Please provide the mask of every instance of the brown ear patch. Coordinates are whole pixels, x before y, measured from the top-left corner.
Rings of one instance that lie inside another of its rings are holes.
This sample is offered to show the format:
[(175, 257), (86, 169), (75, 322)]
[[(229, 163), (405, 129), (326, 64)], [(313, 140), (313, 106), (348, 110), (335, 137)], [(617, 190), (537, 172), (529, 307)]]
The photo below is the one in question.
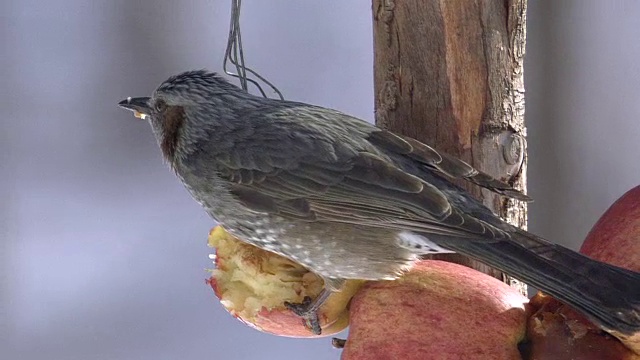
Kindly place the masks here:
[(169, 162), (173, 162), (176, 151), (180, 128), (181, 128), (185, 120), (185, 115), (183, 107), (179, 106), (170, 106), (165, 110), (163, 127), (164, 131), (164, 136), (161, 145), (161, 149), (164, 156)]

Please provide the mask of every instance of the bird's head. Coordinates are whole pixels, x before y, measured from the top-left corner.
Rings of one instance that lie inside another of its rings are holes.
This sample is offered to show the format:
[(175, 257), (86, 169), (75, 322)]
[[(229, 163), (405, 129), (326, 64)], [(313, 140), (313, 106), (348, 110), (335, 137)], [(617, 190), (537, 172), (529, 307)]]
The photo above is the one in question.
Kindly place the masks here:
[(208, 131), (215, 130), (221, 126), (229, 126), (228, 121), (236, 117), (233, 104), (244, 103), (240, 99), (249, 95), (237, 87), (229, 83), (215, 73), (200, 70), (185, 72), (171, 77), (162, 83), (153, 93), (151, 97), (128, 98), (122, 101), (118, 105), (123, 108), (133, 111), (136, 117), (148, 120), (165, 158), (172, 164), (178, 157), (187, 155), (195, 150), (196, 144), (207, 136)]

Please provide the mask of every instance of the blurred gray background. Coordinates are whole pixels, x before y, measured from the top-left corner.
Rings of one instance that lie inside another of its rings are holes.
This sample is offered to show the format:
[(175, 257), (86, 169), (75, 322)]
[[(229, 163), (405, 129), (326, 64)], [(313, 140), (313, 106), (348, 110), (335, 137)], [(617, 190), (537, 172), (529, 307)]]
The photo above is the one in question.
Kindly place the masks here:
[[(164, 165), (147, 123), (136, 119), (115, 105), (126, 96), (144, 96), (169, 75), (188, 69), (208, 68), (219, 72), (227, 34), (230, 0), (174, 2), (106, 0), (84, 1), (1, 0), (0, 13), (0, 359), (338, 359), (339, 351), (331, 349), (328, 339), (306, 340), (279, 338), (250, 329), (226, 314), (204, 282), (210, 263), (205, 238), (213, 224)], [(613, 200), (640, 182), (640, 164), (637, 145), (640, 138), (640, 1), (542, 1), (530, 0), (528, 18), (528, 45), (525, 71), (530, 158), (528, 191), (537, 201), (530, 206), (530, 230), (576, 249), (594, 222)], [(287, 98), (332, 107), (371, 121), (373, 117), (372, 46), (370, 0), (294, 1), (244, 1), (242, 24), (248, 63), (277, 84)]]

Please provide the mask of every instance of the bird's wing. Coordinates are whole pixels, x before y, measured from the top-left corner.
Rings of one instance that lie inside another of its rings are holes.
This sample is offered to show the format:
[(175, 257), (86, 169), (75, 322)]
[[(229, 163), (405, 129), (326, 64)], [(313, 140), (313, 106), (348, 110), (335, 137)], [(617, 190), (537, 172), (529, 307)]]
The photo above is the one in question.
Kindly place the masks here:
[[(409, 151), (407, 146), (386, 134), (371, 137), (371, 127), (366, 131), (353, 124), (328, 128), (319, 121), (312, 107), (301, 114), (299, 108), (289, 114), (270, 114), (270, 123), (247, 120), (251, 125), (250, 129), (243, 129), (243, 142), (229, 143), (226, 147), (218, 141), (209, 147), (214, 150), (203, 152), (210, 155), (220, 176), (230, 182), (230, 192), (249, 210), (309, 221), (317, 220), (396, 228), (438, 234), (489, 240), (499, 239), (509, 235), (469, 213), (452, 202), (446, 193), (432, 184), (403, 170), (376, 148), (382, 146), (391, 147), (394, 143), (403, 148), (395, 149), (395, 153), (409, 157), (417, 157), (416, 152)], [(293, 113), (297, 116), (297, 121), (284, 124), (278, 122), (287, 122)], [(446, 161), (431, 161), (436, 166)], [(441, 168), (451, 170), (453, 166)], [(310, 124), (306, 120), (316, 120)]]
[(400, 136), (388, 131), (380, 130), (371, 133), (368, 140), (372, 143), (386, 151), (391, 152), (409, 157), (423, 164), (436, 172), (455, 178), (461, 178), (500, 194), (523, 201), (531, 201), (531, 198), (515, 189), (509, 184), (493, 177), (481, 171), (474, 168), (465, 162), (449, 155), (441, 153), (430, 147), (412, 138)]

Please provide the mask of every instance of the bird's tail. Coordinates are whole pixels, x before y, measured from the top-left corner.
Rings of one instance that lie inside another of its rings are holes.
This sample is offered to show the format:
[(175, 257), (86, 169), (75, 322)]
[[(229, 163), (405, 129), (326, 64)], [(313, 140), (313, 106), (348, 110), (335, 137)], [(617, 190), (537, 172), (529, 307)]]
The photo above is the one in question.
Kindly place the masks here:
[(510, 240), (491, 242), (479, 242), (463, 239), (429, 236), (432, 240), (449, 249), (474, 258), (502, 271), (573, 307), (607, 330), (614, 330), (627, 334), (640, 331), (640, 273), (631, 271), (597, 261), (556, 244), (552, 244), (541, 238), (522, 230), (514, 228)]

